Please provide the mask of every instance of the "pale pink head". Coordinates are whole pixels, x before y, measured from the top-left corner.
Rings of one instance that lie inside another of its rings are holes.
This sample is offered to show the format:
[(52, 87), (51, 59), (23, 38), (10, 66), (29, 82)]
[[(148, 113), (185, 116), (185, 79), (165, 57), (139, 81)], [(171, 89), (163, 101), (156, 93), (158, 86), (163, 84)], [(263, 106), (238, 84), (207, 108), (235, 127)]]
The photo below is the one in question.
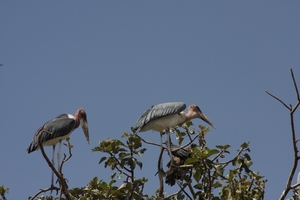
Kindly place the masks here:
[(75, 116), (78, 121), (79, 119), (79, 122), (85, 135), (86, 139), (89, 145), (89, 132), (88, 127), (87, 116), (85, 110), (83, 108), (79, 108), (76, 112)]
[(205, 116), (197, 105), (196, 105), (193, 104), (189, 106), (187, 115), (186, 115), (188, 119), (200, 118), (201, 119), (207, 123), (214, 128), (215, 128), (215, 127), (211, 121)]

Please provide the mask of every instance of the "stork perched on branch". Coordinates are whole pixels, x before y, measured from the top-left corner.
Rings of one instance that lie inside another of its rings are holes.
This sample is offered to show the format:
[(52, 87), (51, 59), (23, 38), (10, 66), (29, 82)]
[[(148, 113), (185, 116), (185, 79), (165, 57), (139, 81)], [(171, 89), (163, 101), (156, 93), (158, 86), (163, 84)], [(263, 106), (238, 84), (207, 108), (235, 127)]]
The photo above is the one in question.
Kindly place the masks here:
[[(167, 142), (168, 140), (168, 152), (171, 157), (171, 151), (170, 146), (171, 148), (170, 134), (169, 129), (177, 126), (181, 126), (187, 121), (197, 118), (201, 119), (207, 123), (214, 128), (216, 127), (213, 124), (202, 112), (199, 107), (193, 104), (189, 106), (187, 114), (182, 111), (186, 108), (186, 104), (182, 102), (170, 102), (168, 103), (164, 103), (153, 106), (150, 109), (146, 110), (131, 129), (134, 134), (136, 134), (139, 132), (144, 132), (149, 130), (153, 130), (159, 132), (161, 136), (161, 148), (163, 148), (162, 143), (162, 136), (165, 131), (168, 135)], [(162, 171), (162, 162), (159, 170)]]
[[(193, 104), (189, 106), (187, 114), (182, 111), (186, 108), (186, 104), (182, 102), (170, 102), (168, 103), (164, 103), (153, 106), (149, 109), (145, 111), (132, 128), (133, 133), (137, 134), (139, 132), (144, 132), (150, 130), (159, 131), (161, 135), (165, 132), (169, 133), (169, 129), (178, 126), (182, 126), (186, 121), (191, 120), (197, 118), (201, 119), (207, 123), (214, 128), (216, 127), (213, 124), (202, 112), (199, 107)], [(168, 145), (170, 147), (170, 141)], [(162, 138), (161, 143), (162, 145)], [(168, 139), (169, 141), (169, 136)]]
[[(60, 157), (61, 141), (69, 137), (72, 132), (81, 125), (87, 141), (89, 144), (89, 133), (88, 129), (87, 116), (85, 110), (81, 108), (76, 111), (75, 116), (68, 114), (62, 114), (51, 120), (47, 122), (42, 126), (38, 129), (34, 135), (33, 140), (27, 149), (28, 153), (41, 149), (39, 147), (38, 138), (39, 138), (43, 146), (53, 146), (52, 159), (52, 163), (54, 167), (54, 156), (56, 144), (59, 143), (59, 147), (57, 156), (58, 162), (58, 168), (60, 164)], [(52, 172), (51, 186), (53, 186), (54, 173)], [(42, 134), (40, 138), (38, 134)]]
[(183, 125), (186, 121), (191, 120), (196, 118), (200, 118), (214, 128), (216, 128), (209, 119), (202, 112), (199, 107), (193, 104), (189, 106), (188, 111), (186, 114), (182, 111), (186, 108), (186, 104), (182, 102), (172, 102), (168, 103), (164, 103), (153, 106), (149, 109), (144, 112), (141, 117), (137, 120), (136, 124), (132, 127), (132, 131), (135, 133), (149, 131), (147, 130), (152, 130), (157, 131), (161, 133), (165, 131), (169, 128), (173, 128), (174, 127)]

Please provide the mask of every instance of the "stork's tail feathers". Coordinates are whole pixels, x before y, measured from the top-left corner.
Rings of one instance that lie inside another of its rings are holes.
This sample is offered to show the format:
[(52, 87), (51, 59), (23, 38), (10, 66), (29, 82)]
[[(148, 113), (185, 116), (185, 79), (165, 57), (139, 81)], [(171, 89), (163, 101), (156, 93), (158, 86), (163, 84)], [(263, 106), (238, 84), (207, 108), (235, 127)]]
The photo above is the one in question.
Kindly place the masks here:
[(32, 152), (37, 150), (38, 149), (38, 145), (34, 142), (32, 142), (27, 149), (28, 153), (28, 154)]
[(166, 173), (166, 178), (165, 183), (171, 186), (175, 185), (176, 181), (176, 180), (180, 178), (179, 173), (178, 175), (179, 170), (175, 168), (173, 168), (169, 170)]
[(131, 126), (131, 131), (135, 134), (137, 134), (140, 130), (140, 128), (132, 127)]

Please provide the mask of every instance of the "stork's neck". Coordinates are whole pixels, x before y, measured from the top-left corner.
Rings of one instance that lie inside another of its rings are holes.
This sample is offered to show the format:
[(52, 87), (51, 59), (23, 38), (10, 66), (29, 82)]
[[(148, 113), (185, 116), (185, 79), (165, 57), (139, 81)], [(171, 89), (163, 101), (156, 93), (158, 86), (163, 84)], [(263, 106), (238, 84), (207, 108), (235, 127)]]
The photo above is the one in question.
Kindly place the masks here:
[(191, 120), (195, 118), (197, 118), (197, 113), (193, 112), (195, 111), (189, 110), (185, 115), (186, 119), (184, 120), (188, 121)]
[(78, 110), (75, 114), (74, 121), (75, 119), (74, 129), (78, 128), (80, 123), (79, 117), (80, 118)]
[(75, 119), (75, 122), (74, 129), (78, 128), (80, 123), (79, 120), (80, 119)]
[(182, 126), (185, 122), (189, 120), (187, 116), (188, 115), (183, 112), (182, 111), (179, 115), (181, 116), (181, 121), (180, 119), (181, 123), (178, 124), (178, 126)]

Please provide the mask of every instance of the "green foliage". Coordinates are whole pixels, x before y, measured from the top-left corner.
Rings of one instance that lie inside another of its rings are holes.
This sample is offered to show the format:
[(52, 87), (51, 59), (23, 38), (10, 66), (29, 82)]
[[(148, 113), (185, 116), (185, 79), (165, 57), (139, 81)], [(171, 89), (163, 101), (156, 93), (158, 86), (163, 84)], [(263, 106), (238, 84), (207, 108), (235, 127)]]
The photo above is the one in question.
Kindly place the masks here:
[[(90, 195), (96, 191), (100, 194), (94, 198), (117, 199), (142, 199), (147, 196), (142, 193), (144, 186), (148, 179), (144, 177), (139, 179), (135, 178), (134, 171), (138, 165), (141, 170), (143, 166), (141, 161), (138, 160), (138, 157), (142, 156), (146, 150), (146, 148), (141, 148), (142, 146), (141, 138), (135, 135), (124, 133), (121, 137), (127, 139), (125, 143), (121, 142), (120, 140), (110, 139), (105, 140), (100, 142), (98, 147), (93, 148), (93, 152), (101, 152), (109, 155), (100, 158), (99, 164), (104, 163), (104, 167), (110, 167), (111, 170), (115, 170), (115, 173), (111, 176), (111, 180), (109, 184), (107, 184), (101, 180), (99, 182), (97, 178), (94, 178), (93, 182), (90, 182), (89, 187), (84, 189), (92, 192)], [(115, 176), (117, 175), (117, 179), (121, 179), (124, 175), (125, 177), (124, 183), (118, 187), (113, 185), (116, 181)]]
[[(200, 128), (205, 131), (200, 133), (199, 142), (200, 148), (192, 148), (190, 152), (190, 157), (185, 161), (184, 165), (193, 165), (191, 173), (195, 183), (193, 187), (195, 189), (195, 193), (194, 197), (198, 199), (263, 199), (265, 179), (257, 173), (249, 169), (251, 168), (252, 162), (251, 158), (248, 152), (250, 152), (249, 143), (244, 143), (241, 145), (237, 155), (231, 160), (221, 162), (221, 159), (224, 159), (229, 152), (230, 145), (217, 145), (216, 148), (211, 149), (204, 145), (206, 143), (203, 136), (207, 133), (207, 129), (202, 127)], [(219, 195), (217, 195), (213, 192), (220, 188)], [(229, 171), (225, 176), (225, 171)], [(185, 176), (189, 178), (189, 175)]]
[[(177, 142), (181, 145), (184, 141), (189, 140), (185, 146), (190, 146), (187, 150), (189, 157), (179, 165), (170, 165), (168, 169), (179, 187), (178, 191), (169, 195), (167, 193), (169, 185), (164, 186), (164, 192), (160, 193), (161, 188), (157, 184), (157, 190), (156, 194), (144, 194), (144, 189), (148, 180), (147, 177), (136, 177), (135, 170), (143, 170), (143, 163), (138, 159), (145, 153), (147, 149), (143, 147), (145, 141), (137, 135), (125, 133), (121, 136), (122, 140), (113, 139), (109, 138), (99, 142), (99, 145), (93, 148), (93, 152), (102, 153), (98, 163), (112, 171), (111, 179), (107, 182), (98, 177), (94, 177), (86, 186), (70, 189), (69, 191), (73, 199), (85, 200), (88, 199), (120, 199), (124, 200), (135, 199), (157, 199), (177, 200), (186, 199), (213, 200), (248, 199), (263, 199), (264, 193), (264, 186), (266, 179), (251, 169), (252, 161), (250, 156), (249, 142), (241, 144), (236, 154), (227, 159), (229, 155), (231, 146), (227, 144), (223, 145), (218, 145), (214, 148), (210, 148), (206, 145), (205, 136), (209, 132), (209, 128), (203, 126), (199, 126), (199, 130), (191, 129), (192, 122), (187, 122), (182, 129), (175, 128), (171, 130), (176, 136)], [(48, 199), (48, 197), (43, 197), (42, 199)], [(158, 145), (153, 146), (160, 148)]]
[(130, 182), (124, 183), (120, 186), (113, 186), (116, 181), (114, 178), (116, 174), (112, 175), (111, 179), (109, 183), (107, 183), (102, 180), (98, 180), (98, 178), (97, 177), (93, 178), (87, 186), (82, 188), (75, 188), (71, 190), (70, 191), (71, 195), (77, 199), (83, 200), (90, 199), (100, 199), (125, 200), (134, 198), (135, 199), (143, 199), (144, 195), (139, 192), (137, 191), (139, 190), (131, 190), (134, 188), (138, 188), (139, 186), (144, 184), (147, 180), (145, 179), (138, 179), (133, 182)]
[(133, 172), (137, 165), (141, 170), (142, 168), (142, 162), (137, 159), (136, 156), (140, 156), (143, 155), (146, 150), (146, 148), (140, 148), (142, 147), (141, 138), (131, 134), (125, 133), (122, 136), (123, 139), (125, 137), (129, 139), (127, 139), (126, 144), (125, 144), (119, 140), (111, 139), (104, 140), (100, 142), (99, 146), (96, 147), (91, 150), (94, 152), (100, 152), (105, 153), (109, 155), (109, 157), (104, 156), (100, 158), (99, 164), (100, 164), (105, 161), (104, 166), (106, 167), (105, 168), (109, 166), (112, 170), (118, 169), (116, 170), (120, 173), (119, 175), (123, 174), (124, 171), (129, 172)]
[(5, 188), (4, 185), (1, 185), (0, 188), (0, 200), (5, 200), (6, 199), (5, 194), (9, 192), (9, 188)]

